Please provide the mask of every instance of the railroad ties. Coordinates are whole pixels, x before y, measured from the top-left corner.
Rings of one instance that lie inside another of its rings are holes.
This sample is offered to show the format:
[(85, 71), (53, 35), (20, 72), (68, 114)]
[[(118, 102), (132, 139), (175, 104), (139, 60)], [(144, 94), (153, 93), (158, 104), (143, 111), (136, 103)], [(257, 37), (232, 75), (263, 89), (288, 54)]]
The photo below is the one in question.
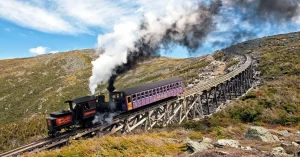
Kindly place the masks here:
[(110, 124), (99, 125), (92, 128), (77, 130), (76, 132), (68, 133), (55, 139), (49, 138), (34, 142), (4, 153), (0, 154), (0, 156), (12, 156), (24, 153), (25, 152), (36, 152), (59, 146), (63, 144), (69, 143), (69, 139), (77, 139), (88, 135), (107, 136), (119, 132), (130, 132), (135, 129), (149, 130), (155, 127), (164, 127), (171, 124), (181, 124), (183, 121), (193, 119), (201, 119), (210, 115), (220, 109), (220, 106), (230, 100), (237, 98), (243, 94), (252, 87), (255, 79), (255, 68), (252, 60), (249, 55), (244, 55), (244, 60), (242, 65), (235, 70), (218, 78), (213, 79), (206, 84), (198, 85), (191, 89), (186, 91), (177, 98), (173, 98), (133, 112), (126, 113), (116, 116)]

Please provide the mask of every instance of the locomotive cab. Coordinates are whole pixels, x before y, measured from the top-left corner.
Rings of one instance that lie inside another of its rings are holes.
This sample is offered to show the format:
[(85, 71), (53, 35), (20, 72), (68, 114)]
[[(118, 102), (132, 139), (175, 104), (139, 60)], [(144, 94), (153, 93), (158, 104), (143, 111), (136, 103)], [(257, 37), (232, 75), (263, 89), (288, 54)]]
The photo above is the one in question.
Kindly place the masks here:
[(49, 136), (58, 136), (58, 132), (62, 130), (63, 129), (67, 129), (67, 130), (71, 129), (71, 125), (73, 127), (81, 126), (86, 127), (90, 126), (92, 124), (92, 120), (93, 120), (96, 113), (97, 99), (93, 96), (88, 96), (84, 97), (72, 100), (69, 100), (64, 103), (69, 103), (69, 110), (63, 110), (58, 112), (54, 112), (50, 113), (50, 117), (46, 118), (48, 128), (48, 132)]
[(93, 120), (96, 113), (97, 99), (93, 96), (85, 96), (87, 97), (83, 97), (72, 100), (66, 101), (67, 104), (68, 102), (71, 110), (72, 110), (73, 116), (72, 116), (74, 124), (87, 127), (89, 125), (91, 125), (91, 121)]
[(119, 111), (123, 110), (123, 107), (125, 103), (125, 97), (123, 92), (120, 92), (116, 91), (112, 93), (112, 100), (111, 100), (115, 105), (115, 111)]

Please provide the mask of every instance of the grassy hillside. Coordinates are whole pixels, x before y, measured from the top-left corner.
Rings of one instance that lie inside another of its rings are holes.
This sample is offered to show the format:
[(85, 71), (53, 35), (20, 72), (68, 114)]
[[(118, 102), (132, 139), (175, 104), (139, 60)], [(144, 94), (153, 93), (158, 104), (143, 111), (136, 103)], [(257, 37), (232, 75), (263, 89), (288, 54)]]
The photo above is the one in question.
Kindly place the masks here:
[[(282, 128), (295, 131), (300, 130), (300, 75), (299, 71), (300, 61), (300, 33), (294, 33), (290, 34), (268, 37), (239, 44), (219, 52), (214, 56), (222, 59), (226, 54), (235, 52), (244, 53), (252, 53), (260, 59), (259, 65), (262, 75), (263, 85), (257, 89), (252, 90), (249, 94), (234, 102), (228, 107), (222, 111), (213, 115), (213, 117), (202, 121), (184, 123), (181, 127), (194, 130), (192, 132), (198, 135), (196, 138), (197, 140), (201, 135), (216, 138), (229, 138), (242, 139), (245, 129), (248, 124), (259, 125), (272, 128)], [(111, 156), (123, 154), (126, 156), (136, 156), (141, 154), (146, 156), (178, 155), (184, 148), (179, 144), (183, 137), (177, 136), (171, 136), (173, 132), (166, 132), (163, 138), (155, 136), (151, 133), (140, 135), (129, 136), (116, 138), (117, 137), (100, 138), (98, 139), (77, 141), (70, 147), (64, 147), (58, 150), (41, 152), (35, 156), (67, 156), (75, 153), (79, 156), (107, 155)], [(272, 147), (265, 144), (251, 142), (254, 148), (269, 152)], [(177, 141), (175, 145), (169, 145), (163, 141), (171, 137)], [(145, 145), (156, 146), (153, 152), (153, 147), (143, 147), (143, 152), (139, 146)], [(293, 151), (286, 148), (288, 153)], [(144, 138), (151, 137), (151, 141)], [(161, 148), (165, 149), (162, 155)], [(189, 137), (189, 134), (185, 134), (185, 137)], [(127, 141), (125, 145), (122, 141)]]
[[(39, 57), (5, 60), (0, 60), (0, 148), (0, 152), (46, 136), (47, 132), (45, 118), (53, 111), (64, 109), (68, 107), (64, 102), (66, 100), (87, 95), (89, 95), (88, 81), (92, 71), (91, 61), (97, 57), (94, 54), (94, 50), (79, 50), (61, 53), (38, 56)], [(197, 74), (202, 72), (204, 68), (215, 69), (214, 65), (210, 64), (214, 59), (210, 57), (202, 57), (183, 59), (174, 59), (163, 57), (156, 57), (140, 64), (136, 69), (132, 70), (127, 73), (117, 77), (116, 88), (121, 89), (176, 76), (182, 77), (186, 80), (186, 84), (192, 83), (194, 79), (203, 79)], [(97, 89), (97, 93), (106, 92), (106, 85), (102, 85)]]

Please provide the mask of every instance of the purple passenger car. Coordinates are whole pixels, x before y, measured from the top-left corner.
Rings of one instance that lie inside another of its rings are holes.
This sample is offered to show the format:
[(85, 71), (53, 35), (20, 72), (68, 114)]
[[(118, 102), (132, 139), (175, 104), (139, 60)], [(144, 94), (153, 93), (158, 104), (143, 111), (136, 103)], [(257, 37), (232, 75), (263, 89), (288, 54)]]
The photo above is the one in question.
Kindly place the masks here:
[(125, 103), (121, 105), (124, 111), (128, 111), (134, 109), (153, 103), (170, 97), (176, 96), (183, 93), (184, 92), (184, 88), (183, 79), (181, 78), (169, 78), (171, 79), (164, 80), (135, 87), (131, 88), (128, 88), (122, 91), (121, 91), (124, 95), (126, 99)]

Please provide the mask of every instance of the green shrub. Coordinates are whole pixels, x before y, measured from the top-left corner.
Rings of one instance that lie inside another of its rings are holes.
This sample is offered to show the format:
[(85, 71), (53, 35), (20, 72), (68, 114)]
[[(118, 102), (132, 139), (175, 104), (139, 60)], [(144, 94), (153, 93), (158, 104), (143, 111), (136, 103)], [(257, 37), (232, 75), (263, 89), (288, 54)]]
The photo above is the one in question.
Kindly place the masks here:
[(248, 99), (255, 99), (256, 98), (256, 94), (252, 92), (249, 92), (249, 93), (242, 97), (240, 99), (244, 101)]

